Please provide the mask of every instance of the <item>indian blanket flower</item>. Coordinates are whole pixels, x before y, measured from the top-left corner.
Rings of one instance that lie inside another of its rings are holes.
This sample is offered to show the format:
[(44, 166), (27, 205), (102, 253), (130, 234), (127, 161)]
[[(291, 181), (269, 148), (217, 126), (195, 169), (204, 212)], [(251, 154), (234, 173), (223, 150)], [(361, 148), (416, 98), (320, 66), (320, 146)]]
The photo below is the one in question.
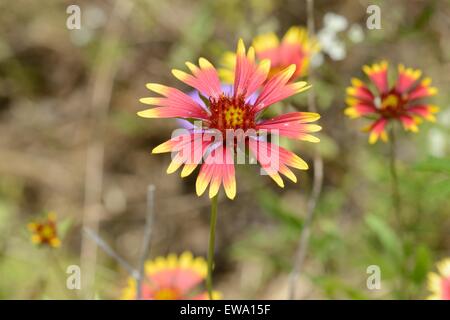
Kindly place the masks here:
[(49, 246), (55, 248), (59, 247), (62, 243), (58, 237), (56, 219), (56, 213), (50, 212), (45, 220), (38, 222), (32, 222), (28, 224), (28, 228), (31, 233), (31, 241), (35, 244), (40, 245), (44, 245)]
[(372, 124), (367, 129), (370, 133), (369, 142), (374, 143), (380, 138), (385, 142), (389, 139), (386, 130), (387, 125), (394, 120), (399, 121), (403, 126), (405, 130), (415, 132), (419, 131), (417, 126), (424, 119), (434, 122), (436, 119), (434, 115), (439, 110), (437, 106), (423, 102), (423, 99), (437, 94), (437, 88), (431, 86), (431, 79), (427, 77), (420, 81), (419, 80), (422, 74), (421, 70), (415, 70), (411, 68), (405, 68), (403, 64), (398, 65), (398, 76), (394, 86), (389, 86), (388, 79), (388, 64), (386, 61), (370, 66), (364, 66), (363, 71), (370, 79), (377, 90), (371, 90), (365, 83), (358, 79), (352, 78), (352, 86), (347, 88), (347, 99), (346, 101), (348, 106), (345, 110), (345, 114), (351, 118), (365, 117), (374, 120)]
[[(262, 60), (267, 59), (271, 61), (271, 66), (268, 77), (270, 78), (279, 72), (293, 64), (296, 65), (295, 72), (291, 75), (290, 82), (307, 75), (310, 62), (313, 55), (319, 51), (319, 45), (317, 40), (308, 36), (307, 30), (302, 27), (293, 26), (286, 32), (281, 41), (275, 33), (271, 32), (260, 35), (254, 38), (253, 43), (257, 59)], [(232, 82), (234, 78), (233, 70), (236, 62), (236, 55), (231, 52), (226, 52), (223, 57), (222, 61), (225, 67), (224, 69), (220, 69), (220, 75), (223, 80), (227, 82)]]
[(428, 298), (432, 300), (450, 300), (450, 258), (447, 258), (437, 263), (437, 268), (439, 273), (430, 272), (428, 275), (428, 287), (432, 294)]
[(209, 185), (209, 198), (216, 196), (222, 183), (227, 197), (232, 199), (236, 196), (235, 159), (238, 144), (235, 139), (223, 139), (231, 132), (243, 136), (245, 146), (265, 171), (280, 187), (284, 186), (280, 173), (296, 183), (296, 178), (289, 167), (305, 170), (309, 167), (305, 161), (293, 153), (261, 137), (261, 132), (275, 132), (281, 136), (313, 142), (319, 142), (318, 138), (309, 133), (319, 131), (322, 127), (310, 123), (320, 118), (319, 114), (307, 112), (296, 112), (288, 113), (265, 120), (260, 119), (261, 114), (271, 105), (309, 88), (306, 82), (289, 82), (296, 70), (296, 65), (292, 64), (277, 73), (267, 80), (270, 70), (270, 61), (266, 59), (256, 63), (255, 51), (251, 46), (247, 53), (243, 41), (239, 40), (237, 48), (234, 83), (232, 92), (223, 92), (217, 71), (212, 64), (203, 58), (199, 58), (199, 67), (189, 62), (186, 63), (192, 74), (177, 70), (171, 71), (175, 77), (197, 90), (202, 97), (203, 104), (196, 102), (193, 98), (177, 89), (153, 83), (147, 84), (147, 88), (162, 95), (164, 97), (149, 97), (140, 99), (141, 103), (160, 106), (139, 112), (139, 116), (147, 118), (173, 118), (196, 119), (196, 127), (165, 142), (153, 149), (153, 153), (172, 152), (172, 161), (167, 170), (168, 174), (174, 172), (183, 165), (181, 176), (185, 177), (191, 174), (198, 165), (203, 161), (196, 182), (196, 191), (199, 196), (203, 194)]
[[(147, 300), (208, 300), (208, 295), (201, 286), (206, 277), (207, 271), (207, 265), (205, 260), (200, 257), (194, 258), (191, 252), (185, 252), (178, 256), (175, 254), (171, 254), (166, 257), (157, 257), (156, 259), (147, 261), (145, 265), (145, 278), (142, 285), (142, 299)], [(122, 299), (129, 300), (137, 299), (136, 280), (130, 277), (127, 287), (123, 289), (122, 295)], [(220, 292), (213, 292), (213, 299), (221, 299)]]

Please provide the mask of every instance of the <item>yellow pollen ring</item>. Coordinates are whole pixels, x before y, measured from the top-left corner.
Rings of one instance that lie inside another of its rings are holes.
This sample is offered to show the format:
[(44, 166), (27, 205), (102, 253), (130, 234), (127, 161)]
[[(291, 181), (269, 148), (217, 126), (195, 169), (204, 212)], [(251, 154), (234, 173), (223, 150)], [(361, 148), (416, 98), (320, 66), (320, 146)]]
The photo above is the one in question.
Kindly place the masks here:
[(174, 300), (178, 298), (179, 294), (176, 290), (169, 288), (165, 288), (158, 290), (155, 294), (155, 300)]
[(224, 111), (224, 115), (227, 127), (235, 127), (242, 126), (244, 121), (244, 113), (242, 109), (234, 106), (230, 106), (227, 110)]
[(392, 107), (394, 108), (398, 106), (399, 100), (397, 96), (395, 95), (390, 95), (383, 99), (381, 107), (382, 109), (390, 107)]
[(52, 227), (48, 225), (46, 225), (42, 228), (41, 235), (47, 238), (50, 238), (53, 234), (54, 232)]

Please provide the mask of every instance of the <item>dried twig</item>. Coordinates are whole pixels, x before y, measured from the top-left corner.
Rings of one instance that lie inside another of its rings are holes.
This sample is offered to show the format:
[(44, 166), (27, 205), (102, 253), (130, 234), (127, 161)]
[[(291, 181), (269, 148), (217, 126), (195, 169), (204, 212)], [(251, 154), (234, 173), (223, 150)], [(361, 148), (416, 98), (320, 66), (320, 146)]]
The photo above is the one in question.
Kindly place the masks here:
[[(307, 212), (301, 235), (299, 241), (292, 271), (289, 278), (289, 299), (295, 299), (297, 282), (300, 274), (301, 273), (307, 250), (309, 241), (311, 225), (317, 204), (317, 202), (321, 192), (323, 181), (323, 161), (318, 150), (315, 151), (313, 164), (314, 168), (314, 175), (312, 191), (307, 204)], [(309, 36), (313, 37), (315, 33), (314, 18), (314, 0), (306, 0), (307, 4), (307, 27)], [(315, 93), (313, 88), (309, 91), (308, 100), (308, 110), (311, 112), (317, 112), (315, 101)], [(309, 80), (312, 81), (313, 77), (312, 68), (309, 74)]]
[(123, 267), (133, 278), (138, 279), (139, 279), (139, 272), (130, 265), (126, 260), (121, 257), (102, 239), (97, 233), (90, 229), (85, 227), (83, 230), (86, 235), (91, 239), (107, 254)]
[(154, 212), (154, 193), (155, 189), (154, 185), (149, 185), (147, 191), (147, 200), (146, 221), (144, 233), (143, 245), (140, 259), (139, 264), (139, 276), (137, 280), (137, 299), (141, 299), (142, 295), (142, 287), (143, 277), (145, 266), (145, 262), (149, 254), (150, 248), (150, 244), (152, 231)]

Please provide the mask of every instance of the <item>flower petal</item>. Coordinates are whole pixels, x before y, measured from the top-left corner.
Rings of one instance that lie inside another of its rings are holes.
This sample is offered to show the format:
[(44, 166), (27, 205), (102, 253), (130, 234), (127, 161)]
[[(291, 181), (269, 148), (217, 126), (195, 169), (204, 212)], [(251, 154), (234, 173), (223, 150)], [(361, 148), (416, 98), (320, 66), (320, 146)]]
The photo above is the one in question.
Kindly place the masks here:
[(284, 187), (284, 183), (279, 174), (280, 172), (294, 182), (296, 181), (295, 175), (293, 178), (293, 173), (286, 167), (288, 166), (302, 170), (308, 169), (308, 166), (305, 161), (293, 153), (277, 145), (260, 140), (261, 139), (249, 138), (249, 149), (264, 170), (280, 187)]
[(236, 97), (242, 95), (246, 98), (255, 92), (265, 81), (270, 70), (270, 60), (263, 60), (260, 64), (256, 64), (254, 55), (255, 55), (253, 47), (250, 47), (247, 54), (246, 53), (245, 46), (242, 39), (239, 39), (236, 56), (236, 62), (234, 74), (235, 74), (234, 83), (234, 96)]
[(396, 85), (396, 90), (401, 93), (404, 93), (408, 91), (412, 86), (420, 77), (422, 73), (420, 70), (415, 70), (411, 68), (405, 68), (405, 66), (399, 63), (398, 68), (398, 77)]
[(141, 103), (160, 106), (157, 108), (149, 109), (138, 112), (139, 116), (147, 118), (172, 118), (176, 117), (185, 118), (195, 118), (207, 121), (208, 119), (208, 115), (205, 109), (204, 109), (189, 96), (174, 88), (164, 86), (159, 84), (151, 83), (147, 84), (147, 88), (164, 96), (165, 97), (148, 97), (139, 99)]
[(360, 100), (367, 102), (373, 102), (374, 98), (374, 96), (372, 93), (364, 83), (360, 80), (356, 78), (352, 78), (351, 83), (352, 81), (352, 86), (347, 88), (346, 91), (348, 96), (354, 97)]
[(296, 139), (304, 140), (312, 142), (319, 142), (320, 140), (308, 134), (312, 132), (317, 132), (321, 130), (321, 126), (314, 124), (310, 124), (308, 123), (316, 120), (321, 117), (316, 113), (304, 112), (295, 112), (286, 114), (267, 120), (261, 122), (255, 127), (259, 130), (263, 130), (276, 131), (275, 133), (284, 136)]
[(210, 183), (209, 196), (211, 198), (216, 196), (222, 183), (224, 184), (225, 191), (228, 198), (233, 199), (236, 193), (236, 184), (234, 174), (234, 162), (230, 150), (222, 145), (219, 145), (216, 149), (212, 150), (206, 159), (200, 170), (196, 183), (196, 187), (197, 195), (199, 196), (203, 194)]
[(436, 121), (436, 116), (435, 118), (434, 113), (436, 113), (440, 110), (437, 106), (433, 105), (414, 105), (416, 106), (412, 106), (407, 109), (408, 113), (412, 113), (421, 117), (424, 118), (429, 121), (434, 122)]
[(253, 109), (254, 112), (259, 112), (263, 110), (269, 106), (277, 102), (296, 94), (306, 90), (312, 86), (308, 86), (306, 82), (302, 81), (294, 83), (287, 83), (295, 71), (296, 65), (291, 65), (285, 69), (277, 74), (267, 81), (257, 99), (255, 102)]
[(265, 57), (262, 58), (271, 58), (267, 56), (264, 56), (265, 55), (264, 53), (270, 50), (274, 49), (278, 47), (280, 42), (276, 34), (272, 32), (269, 32), (255, 37), (252, 44), (259, 59), (263, 56)]
[(152, 153), (157, 153), (172, 152), (172, 159), (171, 163), (167, 169), (168, 174), (174, 173), (177, 170), (184, 164), (184, 168), (181, 172), (181, 177), (186, 177), (191, 174), (202, 160), (205, 153), (208, 149), (208, 147), (211, 143), (210, 140), (205, 133), (191, 133), (183, 135), (177, 136), (168, 141), (167, 141), (156, 147), (152, 151)]
[(358, 99), (350, 97), (346, 99), (346, 102), (348, 106), (344, 111), (345, 114), (351, 118), (357, 118), (359, 117), (368, 115), (377, 112), (377, 108), (374, 106), (373, 102), (366, 101), (362, 101)]
[(200, 68), (189, 62), (186, 62), (186, 64), (192, 73), (193, 75), (184, 72), (176, 69), (172, 70), (172, 73), (176, 78), (201, 92), (204, 96), (208, 97), (217, 98), (222, 94), (221, 86), (217, 70), (214, 67), (209, 61), (204, 58), (200, 58), (199, 61)]
[(315, 38), (309, 38), (306, 28), (293, 26), (287, 31), (280, 46), (279, 53), (281, 61), (281, 65), (288, 65), (293, 63), (296, 64), (296, 70), (290, 81), (300, 76), (303, 76), (307, 74), (309, 65), (312, 55), (319, 51), (320, 48), (319, 43)]
[(423, 79), (418, 86), (417, 86), (409, 93), (408, 98), (410, 101), (431, 96), (437, 94), (438, 90), (436, 87), (432, 87), (430, 86), (431, 82), (431, 78), (426, 77), (428, 78)]
[(380, 93), (381, 94), (383, 94), (387, 92), (389, 88), (388, 87), (387, 71), (388, 65), (387, 61), (383, 61), (378, 64), (373, 64), (372, 66), (364, 65), (363, 70), (372, 81), (375, 85)]
[(260, 124), (278, 124), (288, 122), (292, 122), (307, 123), (316, 121), (320, 119), (320, 115), (318, 113), (310, 112), (292, 112), (290, 113), (286, 113), (272, 118), (267, 120), (263, 120)]
[(414, 132), (418, 132), (417, 122), (415, 121), (413, 117), (406, 115), (401, 115), (399, 118), (403, 125), (405, 130)]
[(369, 143), (372, 144), (376, 143), (379, 137), (380, 138), (381, 137), (383, 141), (387, 141), (387, 135), (385, 131), (385, 127), (388, 121), (387, 119), (383, 118), (381, 118), (373, 123), (369, 129), (370, 133), (369, 138)]

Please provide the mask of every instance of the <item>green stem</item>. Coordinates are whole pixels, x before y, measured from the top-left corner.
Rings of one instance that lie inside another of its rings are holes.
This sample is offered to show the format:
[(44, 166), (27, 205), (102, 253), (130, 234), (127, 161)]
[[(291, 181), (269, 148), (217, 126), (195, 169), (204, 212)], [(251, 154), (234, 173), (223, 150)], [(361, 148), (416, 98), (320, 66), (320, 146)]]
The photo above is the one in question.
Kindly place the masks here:
[(216, 194), (211, 200), (211, 210), (210, 227), (209, 244), (207, 262), (207, 268), (208, 266), (206, 283), (209, 299), (212, 300), (212, 294), (213, 288), (212, 279), (212, 275), (214, 264), (214, 260), (215, 238), (215, 233), (217, 218), (217, 201), (218, 197)]
[(396, 139), (394, 127), (392, 127), (390, 131), (390, 170), (392, 186), (392, 202), (398, 222), (398, 227), (402, 227), (401, 206), (401, 202), (399, 188), (399, 184), (396, 163)]
[[(392, 202), (393, 208), (395, 212), (394, 214), (396, 218), (397, 222), (397, 231), (401, 242), (402, 250), (404, 250), (405, 242), (405, 231), (404, 227), (405, 227), (404, 221), (402, 213), (402, 208), (399, 184), (397, 168), (396, 163), (396, 152), (397, 144), (395, 132), (395, 128), (391, 127), (389, 132), (390, 148), (390, 169), (392, 189)], [(408, 267), (405, 261), (406, 258), (404, 257), (402, 262), (399, 267), (400, 278), (399, 281), (399, 287), (397, 292), (399, 299), (405, 298), (408, 291), (407, 288), (407, 282), (404, 275), (408, 273)]]

